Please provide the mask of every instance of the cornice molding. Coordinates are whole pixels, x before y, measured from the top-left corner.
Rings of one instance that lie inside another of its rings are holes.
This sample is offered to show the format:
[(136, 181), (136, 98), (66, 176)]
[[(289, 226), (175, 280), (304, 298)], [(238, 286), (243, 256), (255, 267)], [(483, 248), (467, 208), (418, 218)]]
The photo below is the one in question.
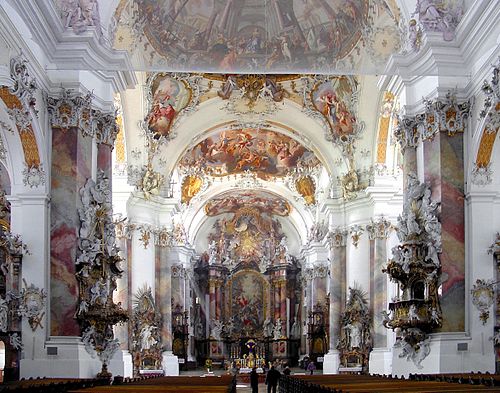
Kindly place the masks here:
[(77, 35), (70, 30), (64, 31), (56, 9), (52, 1), (42, 1), (16, 0), (13, 5), (23, 19), (31, 21), (29, 27), (35, 42), (41, 47), (49, 62), (54, 64), (57, 70), (95, 70), (96, 74), (111, 80), (115, 91), (121, 91), (135, 86), (137, 82), (128, 54), (123, 51), (118, 51), (105, 47), (100, 41), (95, 29), (91, 28), (81, 34)]

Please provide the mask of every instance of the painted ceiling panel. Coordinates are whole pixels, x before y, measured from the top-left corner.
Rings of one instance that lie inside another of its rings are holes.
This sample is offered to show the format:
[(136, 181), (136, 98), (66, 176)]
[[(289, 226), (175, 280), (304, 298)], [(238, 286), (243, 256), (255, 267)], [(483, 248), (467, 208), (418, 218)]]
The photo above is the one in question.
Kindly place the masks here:
[(264, 1), (242, 0), (122, 0), (115, 14), (116, 25), (114, 43), (115, 49), (123, 49), (135, 54), (136, 66), (143, 69), (181, 71), (253, 72), (264, 73), (314, 72), (322, 73), (335, 72), (366, 72), (377, 73), (383, 71), (390, 55), (400, 51), (402, 45), (401, 32), (399, 28), (400, 12), (395, 1), (343, 0), (282, 0)]
[(179, 165), (181, 169), (186, 168), (198, 167), (212, 176), (222, 176), (249, 171), (254, 172), (263, 179), (267, 179), (273, 176), (285, 176), (298, 166), (315, 167), (321, 164), (313, 152), (307, 149), (298, 142), (287, 136), (273, 131), (261, 129), (238, 129), (221, 131), (205, 139), (186, 152), (180, 161)]
[(243, 190), (238, 190), (225, 193), (209, 200), (205, 206), (205, 211), (208, 216), (214, 216), (226, 213), (234, 212), (243, 207), (256, 207), (261, 213), (265, 213), (271, 215), (288, 216), (291, 210), (290, 204), (282, 198), (276, 195), (264, 191), (258, 190), (247, 191)]

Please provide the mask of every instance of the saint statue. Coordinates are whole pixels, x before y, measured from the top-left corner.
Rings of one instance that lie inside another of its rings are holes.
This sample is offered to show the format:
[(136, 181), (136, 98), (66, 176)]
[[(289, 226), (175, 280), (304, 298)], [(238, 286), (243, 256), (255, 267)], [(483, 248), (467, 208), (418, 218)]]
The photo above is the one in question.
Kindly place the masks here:
[(157, 328), (156, 327), (151, 325), (146, 325), (141, 329), (140, 333), (141, 341), (141, 350), (148, 350), (158, 342), (153, 336), (153, 330)]
[(273, 335), (274, 326), (273, 323), (270, 318), (266, 318), (265, 322), (264, 320), (263, 329), (264, 337), (272, 337)]
[(294, 321), (290, 330), (290, 336), (292, 339), (296, 339), (300, 338), (300, 324), (296, 317), (295, 316)]
[(360, 348), (362, 343), (362, 334), (360, 326), (358, 322), (354, 322), (349, 324), (345, 327), (348, 329), (349, 333), (349, 348), (352, 349), (356, 348)]

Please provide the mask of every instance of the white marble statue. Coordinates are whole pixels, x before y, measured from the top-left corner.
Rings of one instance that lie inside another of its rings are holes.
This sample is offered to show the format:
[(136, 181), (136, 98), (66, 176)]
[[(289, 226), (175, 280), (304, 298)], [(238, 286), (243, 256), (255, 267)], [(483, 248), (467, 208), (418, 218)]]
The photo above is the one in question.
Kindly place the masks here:
[(217, 320), (213, 322), (213, 324), (211, 332), (211, 337), (216, 340), (218, 341), (222, 340), (222, 335), (224, 327), (222, 321)]
[(274, 327), (273, 323), (270, 318), (266, 318), (265, 322), (264, 320), (263, 329), (264, 337), (272, 337), (273, 335)]
[(290, 336), (293, 340), (294, 339), (300, 338), (300, 331), (301, 333), (300, 323), (297, 319), (295, 316), (294, 321), (290, 330)]
[(347, 325), (346, 328), (348, 329), (349, 333), (349, 348), (352, 349), (356, 348), (360, 348), (362, 343), (362, 334), (360, 326), (358, 322), (354, 322)]
[(274, 340), (277, 340), (283, 337), (283, 329), (282, 322), (280, 318), (278, 318), (275, 323), (273, 335)]
[(414, 320), (420, 320), (420, 318), (419, 318), (416, 306), (413, 304), (411, 304), (409, 309), (408, 316), (409, 320), (413, 321)]
[(208, 260), (209, 265), (213, 265), (213, 264), (217, 263), (217, 258), (218, 254), (217, 249), (217, 245), (215, 241), (216, 240), (212, 240), (209, 245), (209, 262)]
[(141, 343), (141, 350), (147, 350), (151, 349), (152, 346), (156, 345), (158, 341), (154, 338), (153, 333), (154, 329), (156, 329), (156, 327), (152, 325), (146, 325), (141, 329), (140, 333)]
[(12, 333), (14, 334), (10, 335), (10, 344), (14, 349), (18, 350), (22, 350), (23, 348), (23, 346), (21, 338), (18, 334), (19, 333)]
[(94, 304), (99, 303), (103, 305), (106, 304), (108, 295), (108, 290), (106, 282), (100, 281), (96, 281), (94, 285), (91, 287), (90, 291), (91, 295), (90, 304)]

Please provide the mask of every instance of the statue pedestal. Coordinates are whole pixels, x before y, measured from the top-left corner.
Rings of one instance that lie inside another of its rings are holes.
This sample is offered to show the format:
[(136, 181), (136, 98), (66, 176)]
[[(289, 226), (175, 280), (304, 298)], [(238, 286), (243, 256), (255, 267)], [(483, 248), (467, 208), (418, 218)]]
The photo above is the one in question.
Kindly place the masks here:
[(338, 374), (339, 372), (340, 360), (340, 355), (338, 350), (331, 350), (326, 354), (324, 355), (323, 370), (323, 374)]
[(162, 366), (164, 373), (164, 375), (169, 376), (178, 376), (179, 374), (179, 369), (178, 358), (170, 351), (165, 351), (162, 355)]

